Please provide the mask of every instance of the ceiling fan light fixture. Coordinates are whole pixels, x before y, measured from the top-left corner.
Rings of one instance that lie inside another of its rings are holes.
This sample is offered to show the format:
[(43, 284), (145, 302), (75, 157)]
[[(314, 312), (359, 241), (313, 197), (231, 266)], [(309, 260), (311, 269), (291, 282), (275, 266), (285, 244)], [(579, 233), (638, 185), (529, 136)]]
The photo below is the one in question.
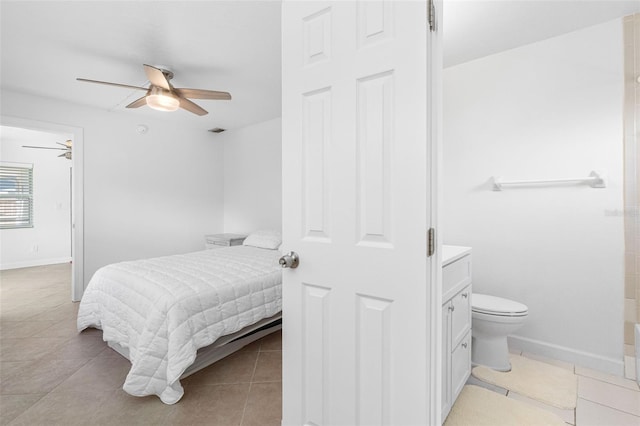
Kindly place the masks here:
[(180, 104), (179, 100), (175, 97), (159, 94), (161, 95), (148, 95), (146, 98), (146, 102), (148, 106), (154, 109), (161, 111), (174, 111), (178, 109)]
[(146, 102), (149, 107), (161, 111), (174, 111), (178, 109), (180, 105), (180, 101), (174, 94), (170, 92), (157, 87), (153, 87), (150, 93), (146, 97)]
[(136, 90), (146, 91), (145, 95), (129, 103), (125, 108), (139, 108), (146, 105), (153, 109), (164, 111), (174, 111), (180, 108), (199, 116), (203, 116), (207, 114), (206, 110), (190, 100), (191, 98), (198, 99), (223, 100), (231, 100), (231, 94), (227, 92), (200, 89), (186, 88), (174, 88), (170, 81), (173, 77), (173, 73), (164, 67), (153, 66), (144, 64), (143, 67), (149, 83), (148, 87), (137, 86), (96, 80), (77, 78), (78, 81), (101, 84)]

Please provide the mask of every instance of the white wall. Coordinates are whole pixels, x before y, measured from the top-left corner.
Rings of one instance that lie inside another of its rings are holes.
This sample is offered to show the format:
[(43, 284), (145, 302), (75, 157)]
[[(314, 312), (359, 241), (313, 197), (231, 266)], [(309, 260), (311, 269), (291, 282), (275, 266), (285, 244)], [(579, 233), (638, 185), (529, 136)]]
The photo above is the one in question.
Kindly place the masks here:
[[(623, 345), (623, 236), (622, 149), (622, 105), (623, 85), (621, 20), (610, 22), (446, 69), (444, 75), (444, 243), (473, 246), (474, 262), (474, 291), (511, 298), (529, 305), (529, 318), (512, 343), (525, 349), (616, 373), (622, 373)], [(498, 192), (491, 191), (488, 179), (495, 175), (513, 179), (528, 179), (585, 176), (593, 169), (606, 169), (610, 178), (606, 190), (574, 185), (513, 188)]]
[[(82, 128), (84, 141), (84, 274), (85, 284), (99, 267), (117, 261), (193, 251), (203, 249), (203, 235), (207, 232), (223, 232), (223, 148), (211, 133), (182, 127), (171, 120), (171, 115), (159, 112), (157, 119), (142, 118), (133, 111), (110, 112), (11, 91), (3, 90), (0, 107), (4, 116), (62, 124)], [(146, 124), (150, 130), (142, 135), (136, 132), (137, 124)]]
[(278, 118), (235, 130), (231, 130), (220, 135), (220, 139), (224, 145), (224, 232), (239, 233), (247, 233), (259, 229), (282, 229), (282, 184), (281, 175), (282, 171), (281, 152), (281, 119)]
[(34, 226), (30, 228), (4, 229), (0, 231), (0, 269), (7, 269), (66, 262), (71, 261), (71, 238), (70, 177), (71, 161), (57, 156), (63, 151), (22, 148), (22, 145), (30, 145), (52, 147), (61, 147), (55, 142), (65, 142), (70, 136), (22, 129), (2, 127), (0, 131), (0, 160), (4, 162), (33, 164), (33, 187), (34, 195), (33, 204)]

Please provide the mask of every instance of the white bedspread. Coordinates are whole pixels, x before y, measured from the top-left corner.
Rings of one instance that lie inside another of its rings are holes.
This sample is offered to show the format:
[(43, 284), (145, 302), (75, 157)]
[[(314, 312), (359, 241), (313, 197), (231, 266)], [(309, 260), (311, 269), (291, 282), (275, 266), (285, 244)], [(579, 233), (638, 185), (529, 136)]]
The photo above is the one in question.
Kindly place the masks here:
[(186, 254), (113, 264), (102, 268), (95, 273), (86, 289), (79, 308), (77, 323), (79, 332), (89, 326), (103, 329), (103, 340), (117, 343), (128, 349), (132, 365), (122, 389), (134, 396), (158, 395), (165, 404), (172, 404), (180, 400), (184, 392), (179, 379), (184, 370), (194, 362), (197, 350), (212, 343), (220, 337), (237, 331), (260, 320), (274, 315), (281, 310), (281, 269), (277, 261), (281, 254), (277, 251), (245, 246), (236, 246)]

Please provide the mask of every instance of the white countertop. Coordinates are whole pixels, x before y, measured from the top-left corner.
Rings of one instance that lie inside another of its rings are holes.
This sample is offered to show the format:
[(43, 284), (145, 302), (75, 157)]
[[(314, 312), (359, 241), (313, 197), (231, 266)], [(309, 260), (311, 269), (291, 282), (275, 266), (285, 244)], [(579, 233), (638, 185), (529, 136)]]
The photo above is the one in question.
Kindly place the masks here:
[(442, 254), (441, 258), (442, 262), (442, 266), (445, 266), (466, 255), (471, 253), (472, 250), (471, 247), (456, 246), (446, 245), (442, 245)]

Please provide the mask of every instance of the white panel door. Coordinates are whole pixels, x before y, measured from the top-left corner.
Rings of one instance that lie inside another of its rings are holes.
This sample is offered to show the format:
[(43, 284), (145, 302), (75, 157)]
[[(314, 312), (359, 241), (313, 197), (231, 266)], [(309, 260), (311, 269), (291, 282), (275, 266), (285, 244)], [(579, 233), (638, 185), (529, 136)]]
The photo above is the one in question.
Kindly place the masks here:
[(426, 237), (431, 215), (431, 134), (428, 104), (428, 74), (429, 36), (426, 2), (404, 1), (320, 2), (284, 1), (282, 18), (283, 36), (283, 250), (298, 252), (300, 266), (283, 272), (283, 425), (423, 425), (431, 423), (439, 381), (432, 370), (432, 351), (441, 349), (432, 345), (434, 305), (431, 272), (433, 258), (427, 258)]

